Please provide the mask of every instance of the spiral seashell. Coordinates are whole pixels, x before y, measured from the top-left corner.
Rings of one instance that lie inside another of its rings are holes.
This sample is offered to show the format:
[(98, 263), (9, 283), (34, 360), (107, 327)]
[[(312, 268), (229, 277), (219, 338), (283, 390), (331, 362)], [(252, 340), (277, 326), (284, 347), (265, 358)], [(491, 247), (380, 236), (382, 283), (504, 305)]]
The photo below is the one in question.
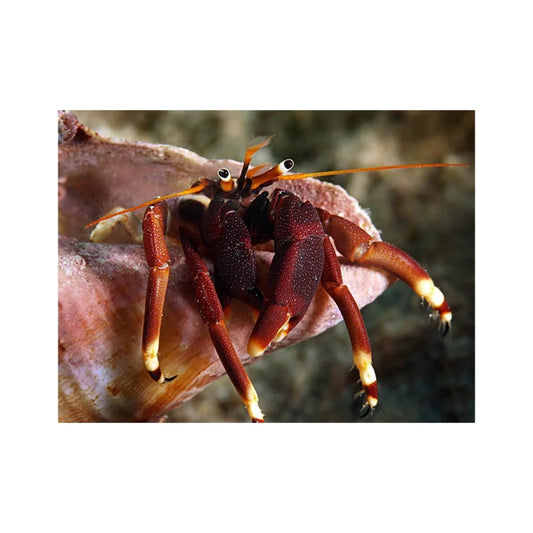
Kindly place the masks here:
[[(59, 112), (59, 219), (58, 264), (59, 422), (112, 421), (160, 421), (170, 411), (193, 396), (223, 374), (224, 370), (196, 308), (181, 248), (169, 246), (172, 263), (161, 334), (160, 355), (161, 366), (166, 375), (178, 375), (173, 382), (162, 384), (153, 382), (144, 368), (141, 355), (141, 340), (146, 282), (148, 273), (142, 245), (129, 243), (128, 237), (117, 232), (112, 243), (101, 244), (88, 241), (90, 232), (83, 227), (116, 206), (133, 206), (162, 194), (185, 189), (201, 176), (214, 176), (222, 166), (237, 174), (242, 163), (229, 160), (207, 160), (183, 148), (105, 138), (87, 129), (72, 113)], [(339, 187), (310, 179), (299, 182), (285, 182), (284, 187), (314, 204), (356, 222), (377, 239), (380, 235), (356, 200)], [(338, 323), (342, 317), (325, 291), (319, 289), (306, 316), (288, 337), (268, 351), (315, 336)], [(342, 264), (344, 280), (362, 307), (370, 303), (396, 279), (390, 275), (346, 264)], [(245, 365), (254, 361), (245, 352), (254, 319), (249, 307), (236, 301), (226, 322), (238, 354)], [(265, 284), (272, 253), (267, 250), (258, 252), (259, 285)]]

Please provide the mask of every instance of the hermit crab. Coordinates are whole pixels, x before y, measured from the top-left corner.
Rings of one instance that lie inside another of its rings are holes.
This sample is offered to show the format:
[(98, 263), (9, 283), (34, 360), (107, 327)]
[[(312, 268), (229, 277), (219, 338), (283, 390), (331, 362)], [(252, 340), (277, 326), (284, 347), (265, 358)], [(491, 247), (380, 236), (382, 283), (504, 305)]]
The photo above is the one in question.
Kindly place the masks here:
[[(362, 414), (371, 413), (378, 401), (377, 380), (372, 364), (371, 348), (356, 298), (343, 279), (341, 264), (348, 263), (379, 273), (389, 282), (398, 276), (431, 306), (446, 334), (452, 315), (444, 296), (424, 269), (411, 257), (391, 244), (381, 241), (377, 233), (363, 220), (359, 224), (302, 198), (287, 186), (297, 181), (362, 171), (460, 165), (440, 164), (406, 165), (309, 173), (291, 173), (294, 163), (288, 159), (275, 166), (251, 167), (252, 156), (269, 142), (270, 138), (250, 142), (240, 169), (219, 168), (215, 176), (202, 177), (189, 187), (124, 209), (119, 207), (87, 225), (92, 228), (92, 242), (105, 242), (120, 224), (133, 239), (144, 244), (144, 253), (149, 269), (143, 313), (142, 339), (139, 346), (146, 375), (161, 389), (168, 388), (168, 397), (174, 382), (186, 377), (180, 371), (170, 372), (159, 362), (161, 329), (170, 317), (163, 312), (166, 298), (172, 298), (168, 283), (175, 258), (171, 253), (175, 246), (182, 251), (181, 271), (194, 297), (201, 328), (206, 332), (253, 422), (263, 422), (263, 415), (256, 392), (244, 368), (226, 324), (231, 317), (235, 300), (248, 309), (251, 322), (246, 348), (249, 357), (254, 358), (283, 342), (308, 314), (313, 299), (318, 292), (335, 302), (346, 324), (351, 342), (353, 362), (358, 371), (366, 400)], [(262, 253), (269, 253), (271, 262), (261, 273)], [(145, 207), (141, 224), (132, 213)], [(125, 386), (116, 382), (117, 389)]]

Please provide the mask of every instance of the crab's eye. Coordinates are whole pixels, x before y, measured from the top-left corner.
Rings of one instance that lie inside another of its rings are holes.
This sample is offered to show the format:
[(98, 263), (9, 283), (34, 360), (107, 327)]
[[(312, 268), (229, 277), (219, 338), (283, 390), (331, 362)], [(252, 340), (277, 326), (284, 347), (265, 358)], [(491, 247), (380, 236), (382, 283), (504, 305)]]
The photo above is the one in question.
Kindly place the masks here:
[(232, 178), (231, 174), (227, 168), (221, 168), (218, 172), (218, 176), (220, 180), (220, 186), (221, 190), (228, 193), (232, 191), (234, 186), (234, 182)]
[(218, 176), (221, 180), (225, 182), (229, 182), (231, 179), (231, 175), (228, 169), (224, 168), (220, 168), (218, 172)]
[(294, 166), (294, 161), (291, 159), (284, 159), (286, 160), (282, 161), (281, 166), (284, 170), (284, 171), (288, 171), (292, 169)]

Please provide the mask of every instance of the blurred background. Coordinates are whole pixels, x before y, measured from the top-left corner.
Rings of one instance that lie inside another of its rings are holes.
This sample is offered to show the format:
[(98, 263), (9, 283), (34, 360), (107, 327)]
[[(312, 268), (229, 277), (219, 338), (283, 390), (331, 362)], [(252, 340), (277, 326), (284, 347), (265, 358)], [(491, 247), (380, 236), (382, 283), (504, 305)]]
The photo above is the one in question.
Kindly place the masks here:
[[(405, 250), (421, 263), (444, 293), (453, 311), (452, 331), (443, 339), (434, 322), (428, 318), (429, 311), (409, 288), (400, 282), (391, 287), (372, 304), (362, 310), (373, 350), (374, 366), (378, 379), (380, 401), (374, 415), (359, 419), (363, 399), (353, 397), (359, 389), (357, 372), (352, 369), (350, 342), (343, 323), (317, 337), (271, 354), (246, 369), (256, 388), (267, 422), (473, 422), (475, 414), (474, 389), (474, 177), (475, 161), (474, 148), (475, 114), (471, 111), (73, 111), (82, 122), (102, 135), (185, 147), (207, 158), (242, 160), (247, 142), (257, 135), (276, 135), (271, 144), (254, 158), (254, 164), (294, 158), (297, 172), (414, 163), (467, 163), (469, 168), (447, 169), (422, 169), (337, 177), (329, 180), (346, 188), (371, 213), (373, 222), (382, 232), (382, 238)], [(224, 376), (170, 414), (168, 422), (217, 422), (248, 421), (248, 416), (228, 378)]]

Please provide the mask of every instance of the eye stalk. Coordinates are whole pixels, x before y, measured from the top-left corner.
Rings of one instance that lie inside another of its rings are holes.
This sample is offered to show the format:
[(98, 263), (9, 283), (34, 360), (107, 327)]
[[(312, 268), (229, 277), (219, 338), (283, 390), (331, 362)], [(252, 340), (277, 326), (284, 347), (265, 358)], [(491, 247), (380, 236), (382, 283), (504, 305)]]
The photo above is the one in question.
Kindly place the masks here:
[(221, 189), (225, 192), (232, 192), (234, 185), (233, 179), (229, 170), (225, 168), (221, 168), (218, 172), (218, 177), (220, 181), (220, 185)]
[(254, 190), (269, 184), (280, 179), (294, 167), (294, 161), (291, 159), (285, 159), (275, 166), (265, 171), (261, 167), (257, 167), (248, 172), (248, 177), (252, 178), (253, 183), (252, 188)]

